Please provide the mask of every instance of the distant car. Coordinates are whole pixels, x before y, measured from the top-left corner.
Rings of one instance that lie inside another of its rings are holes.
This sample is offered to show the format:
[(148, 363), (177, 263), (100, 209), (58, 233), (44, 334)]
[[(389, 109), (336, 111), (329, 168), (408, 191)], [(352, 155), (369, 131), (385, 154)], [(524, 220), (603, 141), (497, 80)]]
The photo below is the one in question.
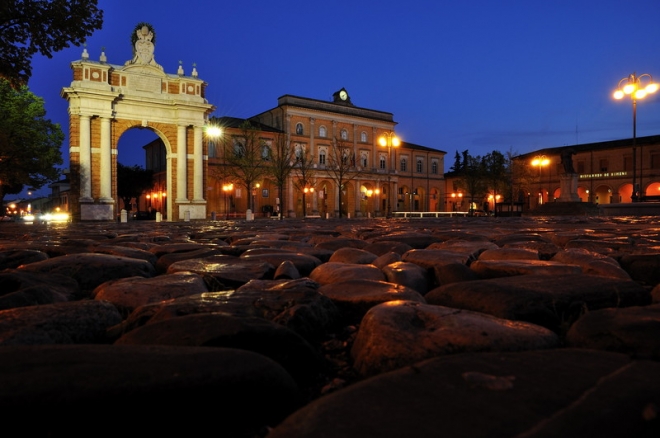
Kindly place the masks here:
[(478, 217), (483, 217), (490, 216), (489, 212), (484, 211), (486, 210), (479, 209), (475, 209), (477, 210), (471, 210), (469, 215), (471, 216)]
[(133, 214), (133, 219), (138, 220), (147, 220), (151, 219), (149, 212), (145, 211), (138, 211)]

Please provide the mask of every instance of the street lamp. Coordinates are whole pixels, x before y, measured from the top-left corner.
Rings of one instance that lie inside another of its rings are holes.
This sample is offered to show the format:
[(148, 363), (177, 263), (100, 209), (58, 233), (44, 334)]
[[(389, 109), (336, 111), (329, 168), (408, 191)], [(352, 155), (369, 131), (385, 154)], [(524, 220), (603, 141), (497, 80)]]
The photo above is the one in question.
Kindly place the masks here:
[(224, 194), (225, 202), (225, 220), (229, 219), (228, 218), (229, 211), (228, 204), (228, 193), (232, 191), (233, 190), (233, 186), (232, 182), (227, 184), (223, 184), (222, 189)]
[(452, 211), (458, 211), (458, 206), (462, 206), (462, 199), (463, 195), (462, 191), (457, 193), (453, 193), (451, 194), (452, 202)]
[(367, 216), (370, 216), (371, 210), (370, 205), (371, 201), (372, 203), (371, 198), (374, 193), (374, 190), (370, 189), (366, 189), (364, 193), (366, 200), (366, 208)]
[(388, 131), (390, 132), (385, 132), (379, 137), (378, 142), (382, 147), (387, 147), (388, 153), (388, 165), (387, 172), (388, 190), (389, 192), (386, 198), (386, 213), (387, 219), (391, 217), (391, 202), (392, 191), (390, 183), (391, 175), (391, 166), (392, 162), (391, 155), (391, 151), (392, 147), (398, 147), (400, 144), (400, 140), (393, 131)]
[(544, 203), (543, 202), (542, 179), (542, 168), (550, 163), (550, 160), (544, 155), (539, 155), (534, 158), (531, 162), (532, 166), (539, 166), (539, 195), (540, 193), (539, 201), (539, 205)]
[(314, 190), (314, 188), (306, 185), (303, 189), (302, 194), (302, 202), (303, 218), (307, 217), (306, 216), (306, 194), (313, 194)]
[[(618, 84), (617, 89), (613, 92), (613, 97), (618, 100), (623, 99), (627, 94), (631, 97), (633, 108), (633, 125), (632, 166), (633, 176), (632, 183), (633, 187), (632, 196), (632, 202), (639, 202), (640, 192), (639, 187), (642, 186), (643, 155), (640, 146), (640, 181), (638, 186), (636, 177), (637, 171), (636, 142), (636, 110), (637, 100), (645, 98), (649, 93), (654, 93), (658, 90), (659, 85), (653, 82), (653, 77), (649, 74), (643, 74), (638, 76), (634, 73), (625, 78), (621, 79)], [(641, 82), (646, 82), (645, 87)]]

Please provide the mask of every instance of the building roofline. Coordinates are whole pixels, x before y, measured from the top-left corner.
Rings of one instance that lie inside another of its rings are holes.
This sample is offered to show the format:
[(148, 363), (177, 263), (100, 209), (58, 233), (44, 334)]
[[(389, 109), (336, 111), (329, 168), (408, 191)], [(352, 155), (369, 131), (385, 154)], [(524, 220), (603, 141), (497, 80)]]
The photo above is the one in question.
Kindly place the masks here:
[[(563, 150), (571, 149), (576, 153), (591, 151), (603, 150), (621, 148), (627, 148), (632, 146), (632, 138), (624, 139), (573, 145), (570, 145), (540, 149), (535, 151), (515, 156), (514, 158), (519, 159), (529, 158), (541, 154), (556, 155), (560, 155)], [(660, 135), (653, 135), (655, 136), (636, 137), (636, 146), (642, 146), (656, 144), (660, 144)]]
[(286, 94), (278, 97), (278, 106), (262, 112), (253, 117), (257, 117), (262, 114), (272, 111), (277, 108), (284, 106), (290, 106), (321, 111), (333, 112), (339, 114), (367, 118), (390, 123), (397, 124), (393, 118), (393, 113), (359, 107), (350, 104), (327, 101)]

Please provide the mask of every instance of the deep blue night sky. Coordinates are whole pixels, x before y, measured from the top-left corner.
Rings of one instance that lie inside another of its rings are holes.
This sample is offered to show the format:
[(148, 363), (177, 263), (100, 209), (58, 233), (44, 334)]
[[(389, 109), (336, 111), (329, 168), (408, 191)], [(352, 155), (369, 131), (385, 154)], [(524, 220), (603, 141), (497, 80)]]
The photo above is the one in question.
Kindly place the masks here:
[[(660, 81), (660, 1), (643, 0), (632, 3), (611, 0), (501, 1), (476, 0), (463, 2), (430, 0), (388, 1), (376, 2), (359, 0), (316, 3), (302, 0), (225, 2), (217, 1), (99, 0), (99, 5), (105, 12), (103, 29), (94, 33), (86, 45), (92, 59), (97, 59), (103, 46), (110, 64), (122, 64), (132, 56), (130, 38), (137, 22), (150, 22), (156, 30), (155, 60), (169, 73), (175, 73), (180, 59), (187, 75), (195, 62), (200, 77), (208, 82), (207, 99), (217, 107), (216, 116), (248, 117), (274, 107), (279, 96), (289, 94), (330, 101), (333, 92), (345, 86), (355, 105), (394, 113), (398, 134), (406, 141), (447, 151), (446, 166), (451, 166), (455, 151), (468, 150), (474, 156), (494, 151), (524, 153), (540, 148), (627, 138), (632, 137), (632, 106), (630, 101), (613, 101), (611, 94), (620, 79), (632, 73), (649, 73)], [(35, 57), (30, 89), (46, 99), (47, 117), (68, 129), (67, 102), (60, 97), (61, 88), (71, 84), (70, 62), (81, 58), (82, 48), (72, 47), (56, 54), (53, 59)], [(660, 95), (654, 95), (638, 104), (637, 136), (660, 134)], [(119, 141), (119, 162), (144, 165), (141, 146), (155, 135), (127, 134)], [(68, 166), (68, 137), (62, 153)]]

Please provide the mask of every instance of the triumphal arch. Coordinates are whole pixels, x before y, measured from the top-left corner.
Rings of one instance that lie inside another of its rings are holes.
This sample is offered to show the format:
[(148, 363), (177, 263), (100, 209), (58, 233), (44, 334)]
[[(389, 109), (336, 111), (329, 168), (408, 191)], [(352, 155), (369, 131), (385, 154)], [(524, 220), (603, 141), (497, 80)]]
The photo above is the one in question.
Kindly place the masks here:
[(166, 185), (167, 207), (165, 218), (170, 221), (207, 218), (204, 185), (207, 168), (203, 132), (208, 116), (215, 108), (205, 100), (206, 81), (199, 79), (195, 67), (188, 76), (180, 65), (176, 74), (167, 74), (155, 59), (155, 31), (149, 24), (137, 25), (133, 37), (133, 57), (122, 65), (109, 64), (103, 51), (98, 61), (91, 60), (85, 48), (81, 60), (72, 62), (73, 80), (70, 86), (63, 88), (61, 94), (69, 103), (71, 211), (74, 220), (89, 221), (116, 220), (120, 208), (117, 199), (117, 147), (120, 136), (129, 129), (136, 128), (150, 129), (164, 142), (166, 153)]

